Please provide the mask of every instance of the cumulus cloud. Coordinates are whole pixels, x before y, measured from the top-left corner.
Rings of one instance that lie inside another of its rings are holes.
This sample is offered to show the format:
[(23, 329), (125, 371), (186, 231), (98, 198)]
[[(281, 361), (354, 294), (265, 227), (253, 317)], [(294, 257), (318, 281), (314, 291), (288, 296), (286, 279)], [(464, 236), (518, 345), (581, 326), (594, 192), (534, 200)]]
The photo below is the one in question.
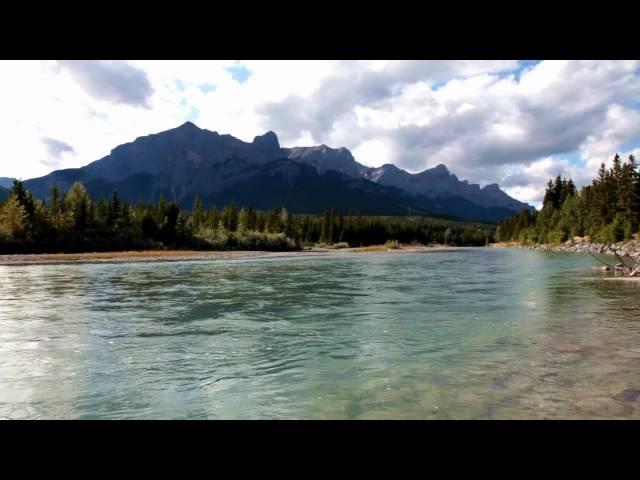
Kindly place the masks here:
[[(269, 130), (276, 132), (283, 146), (326, 145), (349, 148), (359, 162), (373, 166), (391, 162), (414, 173), (443, 163), (460, 178), (479, 184), (498, 183), (511, 195), (526, 202), (540, 200), (546, 181), (559, 173), (572, 176), (578, 185), (591, 181), (601, 160), (609, 161), (617, 151), (632, 151), (640, 146), (640, 61), (544, 61), (532, 64), (505, 61), (164, 61), (151, 60), (123, 62), (85, 61), (65, 62), (39, 62), (0, 61), (0, 130), (13, 132), (2, 141), (3, 157), (11, 159), (0, 163), (0, 175), (27, 178), (46, 174), (53, 168), (79, 167), (107, 155), (112, 148), (140, 136), (172, 128), (191, 118), (201, 127), (249, 140)], [(46, 143), (42, 137), (72, 143), (73, 151), (64, 150)]]
[(362, 105), (374, 107), (384, 100), (394, 97), (401, 88), (419, 81), (426, 82), (432, 85), (458, 75), (470, 75), (515, 68), (518, 62), (511, 61), (391, 61), (382, 63), (350, 61), (340, 63), (335, 70), (334, 74), (325, 79), (321, 85), (309, 98), (298, 95), (291, 95), (278, 102), (268, 102), (258, 108), (258, 112), (286, 139), (298, 137), (303, 130), (310, 131), (316, 139), (327, 137), (335, 122), (345, 115), (352, 115), (355, 108)]
[[(486, 62), (391, 62), (374, 68), (361, 62), (349, 62), (324, 81), (309, 97), (289, 96), (277, 102), (268, 102), (258, 110), (268, 124), (282, 135), (284, 142), (307, 130), (316, 142), (344, 146), (362, 154), (357, 157), (362, 163), (377, 166), (384, 155), (367, 154), (373, 142), (384, 143), (392, 158), (386, 160), (415, 173), (443, 162), (460, 177), (481, 183), (511, 183), (512, 188), (528, 188), (526, 197), (539, 197), (539, 189), (529, 188), (549, 171), (566, 171), (570, 167), (557, 157), (576, 151), (582, 152), (584, 169), (572, 168), (581, 182), (592, 178), (593, 164), (613, 155), (616, 148), (640, 136), (640, 114), (637, 110), (637, 100), (640, 95), (639, 61), (544, 61), (515, 70), (515, 65)], [(548, 170), (539, 169), (548, 162)]]
[(145, 71), (122, 61), (92, 61), (71, 60), (57, 62), (63, 70), (68, 71), (81, 88), (96, 99), (103, 100), (117, 104), (124, 104), (139, 107), (150, 108), (149, 100), (153, 93), (153, 89)]
[(609, 106), (598, 127), (589, 135), (580, 147), (581, 156), (586, 162), (586, 166), (592, 170), (596, 170), (602, 162), (609, 164), (613, 157), (619, 147), (629, 142), (640, 138), (640, 111), (614, 104)]

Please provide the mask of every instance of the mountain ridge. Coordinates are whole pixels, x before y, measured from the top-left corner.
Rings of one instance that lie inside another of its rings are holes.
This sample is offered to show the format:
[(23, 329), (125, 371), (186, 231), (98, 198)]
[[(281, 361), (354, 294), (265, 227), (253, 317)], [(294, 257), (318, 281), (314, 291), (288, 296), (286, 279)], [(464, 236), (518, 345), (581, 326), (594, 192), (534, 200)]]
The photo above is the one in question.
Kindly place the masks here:
[(11, 188), (13, 184), (14, 178), (6, 177), (0, 177), (0, 188), (10, 189)]
[[(324, 145), (305, 147), (282, 147), (273, 130), (254, 137), (253, 142), (246, 142), (229, 135), (202, 129), (190, 121), (179, 126), (162, 132), (137, 137), (134, 141), (117, 146), (106, 156), (79, 168), (58, 170), (44, 176), (25, 181), (25, 187), (31, 189), (36, 197), (46, 198), (54, 182), (62, 192), (67, 190), (74, 181), (82, 181), (92, 195), (107, 196), (115, 189), (124, 198), (131, 201), (155, 201), (161, 195), (176, 199), (184, 208), (189, 208), (196, 193), (214, 203), (228, 199), (260, 199), (260, 204), (267, 206), (271, 197), (273, 205), (285, 200), (291, 210), (309, 214), (328, 208), (355, 210), (357, 206), (366, 208), (368, 214), (402, 214), (411, 212), (459, 217), (473, 211), (471, 220), (497, 221), (523, 208), (533, 208), (508, 196), (495, 184), (483, 187), (460, 180), (441, 164), (413, 175), (392, 164), (374, 168), (358, 163), (350, 151), (343, 147), (335, 149)], [(301, 212), (305, 204), (314, 211)]]

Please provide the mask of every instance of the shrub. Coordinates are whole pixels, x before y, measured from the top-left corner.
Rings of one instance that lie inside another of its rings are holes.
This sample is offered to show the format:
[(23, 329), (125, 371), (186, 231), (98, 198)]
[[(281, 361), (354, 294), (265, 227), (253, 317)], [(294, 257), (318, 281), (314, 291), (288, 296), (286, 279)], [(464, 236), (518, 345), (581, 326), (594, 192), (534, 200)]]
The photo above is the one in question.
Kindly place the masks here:
[(195, 235), (196, 239), (204, 243), (207, 248), (214, 250), (225, 250), (229, 249), (238, 250), (288, 251), (300, 249), (300, 245), (283, 233), (270, 233), (244, 230), (244, 231), (233, 232), (223, 229), (202, 228)]
[(383, 245), (388, 249), (399, 249), (400, 247), (400, 245), (398, 241), (396, 240), (389, 240)]

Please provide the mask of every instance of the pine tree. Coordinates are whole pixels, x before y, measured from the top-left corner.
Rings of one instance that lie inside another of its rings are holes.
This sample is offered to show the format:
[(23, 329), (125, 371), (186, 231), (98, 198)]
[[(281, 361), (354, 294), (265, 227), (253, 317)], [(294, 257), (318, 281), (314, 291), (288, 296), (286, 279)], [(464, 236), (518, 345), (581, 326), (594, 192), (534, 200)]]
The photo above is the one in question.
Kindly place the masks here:
[(247, 212), (247, 229), (252, 231), (257, 229), (257, 215), (255, 210), (253, 207), (249, 206)]
[(269, 213), (266, 222), (265, 230), (269, 233), (277, 233), (280, 231), (281, 221), (281, 214), (280, 210), (276, 208), (272, 208)]
[(337, 229), (336, 227), (337, 217), (336, 210), (335, 208), (331, 210), (330, 215), (329, 227), (328, 238), (330, 240), (327, 242), (332, 244), (335, 243), (336, 237), (336, 233)]
[(207, 228), (213, 229), (217, 228), (220, 219), (219, 218), (219, 213), (216, 207), (214, 206), (207, 211), (205, 224), (206, 223)]
[(196, 230), (199, 229), (204, 222), (204, 213), (202, 209), (202, 206), (199, 194), (197, 192), (195, 196), (191, 217), (192, 219), (193, 228)]
[(116, 227), (118, 223), (122, 216), (120, 200), (119, 199), (116, 191), (114, 191), (108, 205), (107, 210), (107, 222), (108, 226), (112, 227)]
[(331, 220), (329, 211), (324, 211), (321, 229), (320, 240), (323, 243), (331, 243), (331, 238), (330, 234), (331, 228)]
[(237, 230), (238, 222), (238, 211), (236, 207), (235, 202), (232, 202), (225, 206), (222, 212), (221, 216), (225, 229), (232, 232)]
[(241, 209), (238, 215), (238, 231), (243, 232), (249, 230), (249, 217), (248, 210), (245, 208), (241, 208)]
[(91, 200), (88, 195), (84, 186), (79, 182), (75, 182), (71, 187), (65, 198), (65, 205), (69, 211), (73, 221), (73, 225), (76, 230), (80, 231), (88, 226), (88, 210)]
[(51, 190), (50, 201), (50, 207), (51, 213), (55, 215), (59, 212), (60, 204), (59, 206), (60, 200), (60, 193), (56, 183), (54, 181), (54, 183)]

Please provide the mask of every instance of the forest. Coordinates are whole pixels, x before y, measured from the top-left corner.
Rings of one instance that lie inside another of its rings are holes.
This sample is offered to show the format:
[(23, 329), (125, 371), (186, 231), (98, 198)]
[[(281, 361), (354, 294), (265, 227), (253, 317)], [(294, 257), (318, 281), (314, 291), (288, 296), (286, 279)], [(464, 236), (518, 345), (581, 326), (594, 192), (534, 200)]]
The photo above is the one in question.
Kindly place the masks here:
[(321, 215), (293, 215), (284, 208), (275, 207), (265, 212), (257, 211), (250, 206), (239, 208), (233, 202), (219, 209), (214, 206), (204, 208), (197, 195), (191, 211), (182, 210), (175, 201), (167, 201), (162, 197), (154, 204), (130, 204), (120, 200), (116, 191), (107, 199), (92, 200), (83, 185), (78, 181), (64, 194), (54, 185), (48, 199), (37, 199), (19, 182), (15, 180), (7, 199), (0, 204), (0, 254), (86, 252), (161, 249), (236, 250), (259, 250), (278, 251), (297, 250), (310, 245), (336, 245), (365, 246), (383, 244), (388, 241), (425, 244), (432, 243), (465, 246), (485, 245), (493, 241), (494, 225), (464, 223), (424, 217), (371, 217), (352, 212), (341, 212), (335, 209), (328, 209)]
[(635, 158), (631, 154), (625, 162), (616, 154), (609, 169), (602, 162), (596, 179), (578, 191), (572, 180), (558, 176), (547, 184), (542, 207), (539, 212), (522, 211), (512, 217), (501, 222), (496, 229), (496, 240), (503, 242), (514, 241), (539, 244), (560, 243), (572, 238), (586, 236), (597, 242), (609, 244), (630, 239), (637, 233), (640, 225), (640, 179)]

